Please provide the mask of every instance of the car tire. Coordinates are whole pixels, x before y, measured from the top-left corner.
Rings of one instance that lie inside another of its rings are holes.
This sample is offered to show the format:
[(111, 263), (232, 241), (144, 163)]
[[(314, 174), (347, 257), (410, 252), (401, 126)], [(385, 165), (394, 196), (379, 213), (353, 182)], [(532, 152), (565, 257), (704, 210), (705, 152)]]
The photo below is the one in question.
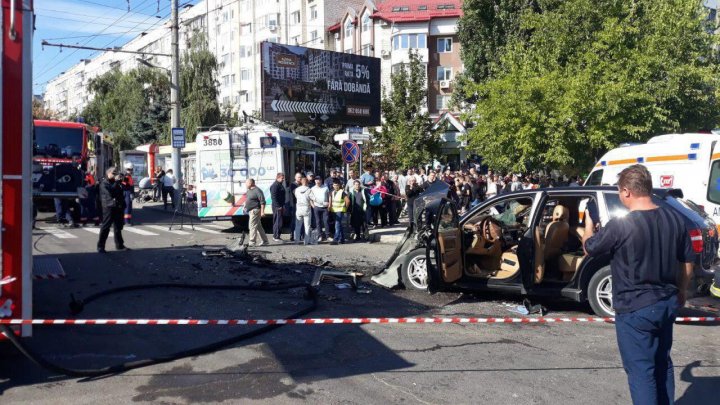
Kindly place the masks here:
[(427, 291), (428, 278), (426, 260), (426, 253), (424, 248), (414, 250), (408, 253), (402, 263), (401, 270), (400, 268), (402, 282), (406, 289), (420, 291)]
[(588, 285), (587, 294), (589, 303), (593, 311), (597, 316), (604, 317), (614, 317), (615, 315), (614, 309), (612, 305), (612, 283), (611, 270), (610, 266), (605, 266), (596, 272), (592, 277)]

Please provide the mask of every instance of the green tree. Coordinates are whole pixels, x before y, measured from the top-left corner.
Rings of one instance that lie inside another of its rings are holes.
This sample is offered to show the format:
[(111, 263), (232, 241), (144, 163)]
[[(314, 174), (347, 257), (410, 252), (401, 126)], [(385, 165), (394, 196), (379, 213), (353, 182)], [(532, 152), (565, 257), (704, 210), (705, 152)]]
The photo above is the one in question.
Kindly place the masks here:
[(100, 126), (107, 133), (112, 134), (116, 151), (131, 149), (141, 144), (162, 141), (168, 129), (169, 93), (169, 81), (165, 73), (155, 69), (139, 68), (125, 73), (116, 68), (91, 80), (88, 86), (93, 98), (83, 111), (82, 115), (89, 124)]
[(427, 98), (426, 77), (425, 69), (416, 52), (410, 52), (410, 62), (391, 76), (391, 90), (388, 94), (383, 88), (383, 98), (381, 102), (381, 107), (384, 118), (380, 131), (374, 131), (373, 139), (366, 151), (366, 156), (373, 156), (372, 160), (385, 165), (399, 166), (405, 168), (430, 163), (434, 157), (438, 155), (440, 144), (439, 131), (432, 129), (433, 123), (425, 107)]
[(637, 0), (630, 2), (615, 0), (538, 0), (539, 7), (523, 13), (519, 30), (528, 35), (509, 36), (489, 76), (472, 85), (471, 91), (478, 97), (468, 117), (476, 125), (468, 131), (469, 146), (495, 168), (520, 171), (543, 168), (559, 168), (571, 173), (586, 171), (604, 150), (626, 141), (643, 141), (656, 134), (677, 131), (684, 132), (715, 127), (720, 119), (718, 63), (712, 51), (716, 40), (706, 27), (706, 12), (696, 0)]
[(188, 140), (194, 140), (197, 133), (197, 129), (201, 127), (209, 127), (219, 123), (221, 119), (220, 108), (217, 100), (218, 95), (216, 75), (217, 71), (217, 61), (214, 55), (208, 48), (207, 39), (201, 31), (195, 31), (189, 40), (187, 50), (183, 53), (180, 71), (181, 117), (182, 126), (186, 128), (186, 136)]

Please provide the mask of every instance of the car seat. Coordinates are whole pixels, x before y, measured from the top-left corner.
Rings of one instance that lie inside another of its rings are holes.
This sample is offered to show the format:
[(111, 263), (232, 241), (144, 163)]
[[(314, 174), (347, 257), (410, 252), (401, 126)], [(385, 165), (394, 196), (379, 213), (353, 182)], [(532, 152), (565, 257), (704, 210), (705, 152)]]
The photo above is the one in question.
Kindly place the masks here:
[(535, 284), (541, 283), (543, 279), (545, 271), (545, 265), (547, 261), (557, 258), (561, 255), (563, 247), (567, 241), (569, 236), (569, 210), (564, 206), (558, 205), (553, 209), (552, 219), (546, 228), (544, 238), (541, 237), (540, 226), (536, 227), (534, 234), (535, 254), (535, 275), (534, 280)]

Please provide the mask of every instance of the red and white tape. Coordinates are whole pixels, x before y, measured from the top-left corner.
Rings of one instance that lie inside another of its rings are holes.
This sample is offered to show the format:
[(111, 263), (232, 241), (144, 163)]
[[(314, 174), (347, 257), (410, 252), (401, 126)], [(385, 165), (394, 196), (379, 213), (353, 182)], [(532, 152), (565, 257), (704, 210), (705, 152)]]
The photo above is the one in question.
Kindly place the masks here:
[[(13, 325), (308, 325), (331, 324), (508, 324), (583, 323), (611, 323), (616, 319), (612, 317), (568, 317), (506, 318), (481, 318), (469, 317), (465, 318), (455, 317), (448, 318), (426, 317), (406, 317), (404, 318), (318, 318), (296, 319), (228, 319), (224, 320), (212, 319), (34, 319), (30, 320), (16, 319), (0, 319), (0, 324)], [(682, 323), (709, 323), (720, 322), (720, 317), (677, 317), (675, 322)]]

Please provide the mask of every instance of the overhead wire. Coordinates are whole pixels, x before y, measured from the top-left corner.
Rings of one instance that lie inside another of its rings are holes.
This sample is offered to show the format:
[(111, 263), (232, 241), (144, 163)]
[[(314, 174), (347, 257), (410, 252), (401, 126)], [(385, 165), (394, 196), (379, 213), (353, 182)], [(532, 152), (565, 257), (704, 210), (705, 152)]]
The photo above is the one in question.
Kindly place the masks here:
[[(43, 71), (34, 77), (38, 78), (42, 77), (46, 74), (50, 72), (62, 63), (68, 59), (79, 50), (75, 49), (62, 59), (58, 62), (51, 66), (50, 66), (60, 54), (62, 52), (59, 52), (48, 62), (39, 70)], [(124, 18), (132, 13), (132, 9), (131, 11), (126, 12), (121, 16), (101, 30), (98, 34), (102, 34), (116, 23), (120, 21)], [(149, 1), (153, 0), (144, 0), (137, 6), (136, 10), (140, 10), (142, 6)], [(90, 37), (80, 45), (86, 45), (90, 43), (94, 37)], [(96, 21), (94, 20), (87, 22), (90, 24)], [(43, 84), (48, 81), (44, 81)]]

